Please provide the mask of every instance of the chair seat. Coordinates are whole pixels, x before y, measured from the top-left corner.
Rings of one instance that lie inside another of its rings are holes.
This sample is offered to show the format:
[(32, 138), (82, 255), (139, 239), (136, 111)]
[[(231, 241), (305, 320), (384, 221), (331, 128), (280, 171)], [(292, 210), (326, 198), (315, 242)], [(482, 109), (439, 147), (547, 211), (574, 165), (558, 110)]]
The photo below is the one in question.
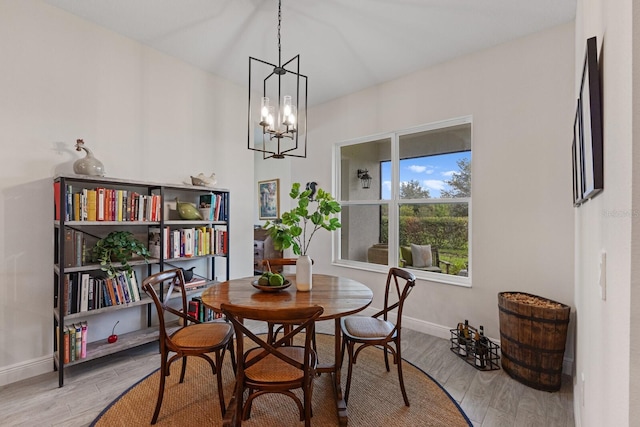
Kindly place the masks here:
[(181, 328), (170, 337), (173, 343), (183, 348), (190, 348), (195, 349), (221, 346), (219, 345), (226, 341), (226, 337), (232, 334), (232, 325), (220, 322), (215, 323), (204, 323), (194, 324)]
[[(245, 375), (248, 380), (263, 382), (278, 382), (276, 383), (302, 381), (304, 375), (304, 371), (296, 368), (273, 355), (270, 354), (263, 359), (245, 370)], [(289, 357), (301, 363), (304, 361), (305, 348), (297, 346), (289, 346), (285, 347), (280, 347), (279, 351)], [(245, 360), (249, 361), (262, 352), (262, 348), (258, 347), (247, 351)]]
[(351, 316), (342, 319), (343, 332), (352, 338), (361, 339), (381, 339), (387, 337), (394, 329), (395, 325), (388, 321), (376, 318), (361, 316)]

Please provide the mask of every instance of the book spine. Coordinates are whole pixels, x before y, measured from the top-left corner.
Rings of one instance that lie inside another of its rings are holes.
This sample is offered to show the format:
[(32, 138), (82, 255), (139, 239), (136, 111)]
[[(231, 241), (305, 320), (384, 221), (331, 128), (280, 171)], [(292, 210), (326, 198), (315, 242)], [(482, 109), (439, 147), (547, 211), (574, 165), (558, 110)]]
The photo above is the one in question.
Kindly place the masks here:
[(105, 197), (105, 188), (97, 188), (96, 191), (97, 192), (96, 199), (96, 221), (104, 221), (105, 219), (106, 200)]
[(83, 273), (81, 277), (80, 301), (80, 312), (84, 312), (88, 311), (89, 291), (89, 281), (90, 277), (89, 274)]
[(79, 231), (74, 230), (75, 238), (74, 246), (75, 258), (74, 262), (75, 266), (82, 266), (83, 251), (84, 233)]
[(74, 193), (73, 196), (74, 215), (73, 220), (75, 221), (79, 221), (81, 220), (80, 211), (80, 193)]
[(81, 359), (82, 341), (82, 327), (80, 323), (74, 324), (74, 325), (76, 333), (75, 339), (76, 337), (75, 354), (75, 360), (77, 360)]
[(128, 276), (129, 281), (134, 297), (134, 301), (140, 301), (141, 299), (141, 293), (136, 276), (136, 275), (135, 271), (131, 271), (133, 272)]
[(64, 264), (63, 262), (64, 267), (73, 267), (76, 259), (75, 254), (75, 239), (74, 230), (65, 228), (64, 233)]
[(69, 362), (74, 362), (76, 359), (75, 355), (76, 353), (76, 329), (74, 325), (70, 325), (68, 326), (69, 330)]
[(64, 348), (62, 352), (63, 354), (63, 360), (65, 364), (69, 363), (70, 361), (70, 329), (67, 325), (64, 328)]
[(87, 338), (87, 322), (83, 321), (81, 324), (82, 337), (81, 340), (81, 353), (80, 357), (82, 358), (86, 358)]
[(123, 299), (122, 299), (125, 303), (129, 303), (132, 302), (131, 296), (129, 290), (126, 277), (124, 272), (117, 275), (116, 280), (118, 281), (119, 287), (120, 288)]
[(97, 221), (97, 191), (93, 189), (89, 189), (87, 192), (87, 221)]
[(72, 219), (73, 213), (73, 202), (72, 185), (67, 185), (66, 192), (66, 198), (65, 217), (65, 221), (69, 221)]
[(121, 190), (117, 190), (116, 197), (117, 197), (116, 214), (116, 220), (121, 222), (122, 220), (123, 222), (123, 191)]
[(117, 202), (116, 197), (116, 191), (112, 189), (109, 192), (110, 199), (109, 220), (114, 221), (116, 220), (116, 206)]

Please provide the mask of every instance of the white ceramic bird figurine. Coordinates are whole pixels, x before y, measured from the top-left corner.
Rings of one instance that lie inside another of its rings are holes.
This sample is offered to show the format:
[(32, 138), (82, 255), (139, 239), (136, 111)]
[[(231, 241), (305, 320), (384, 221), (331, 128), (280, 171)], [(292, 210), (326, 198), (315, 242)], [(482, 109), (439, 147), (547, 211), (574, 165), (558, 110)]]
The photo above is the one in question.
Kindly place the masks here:
[(191, 176), (192, 183), (193, 185), (206, 186), (210, 187), (215, 185), (217, 182), (216, 178), (215, 173), (212, 173), (209, 177), (205, 176), (202, 172), (196, 176)]

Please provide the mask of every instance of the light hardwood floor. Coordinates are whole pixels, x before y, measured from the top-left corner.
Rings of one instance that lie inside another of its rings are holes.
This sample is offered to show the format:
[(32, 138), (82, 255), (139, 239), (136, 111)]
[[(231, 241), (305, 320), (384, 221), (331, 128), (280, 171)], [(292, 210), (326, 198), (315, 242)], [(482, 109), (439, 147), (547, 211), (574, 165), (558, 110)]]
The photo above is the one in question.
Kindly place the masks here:
[[(480, 372), (457, 357), (449, 350), (449, 341), (403, 328), (403, 358), (429, 374), (442, 385), (459, 404), (476, 427), (523, 426), (567, 427), (574, 426), (571, 379), (565, 376), (561, 391), (552, 393), (534, 390), (510, 378), (503, 370)], [(65, 375), (65, 387), (58, 388), (57, 371), (5, 386), (0, 388), (0, 426), (88, 426), (106, 406), (128, 388), (160, 366), (156, 342), (107, 357), (67, 368)], [(328, 332), (332, 331), (333, 322), (320, 322), (318, 330)]]

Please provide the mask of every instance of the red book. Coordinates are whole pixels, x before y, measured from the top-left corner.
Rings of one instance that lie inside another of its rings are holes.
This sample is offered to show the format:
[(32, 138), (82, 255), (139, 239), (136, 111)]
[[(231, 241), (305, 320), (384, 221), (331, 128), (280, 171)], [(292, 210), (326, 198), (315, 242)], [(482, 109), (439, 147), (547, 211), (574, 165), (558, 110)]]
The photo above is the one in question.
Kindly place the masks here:
[(198, 319), (199, 309), (199, 301), (195, 301), (191, 300), (193, 301), (188, 301), (188, 315), (196, 319)]
[(60, 182), (54, 182), (53, 187), (54, 185), (54, 196), (55, 216), (55, 220), (60, 220)]

